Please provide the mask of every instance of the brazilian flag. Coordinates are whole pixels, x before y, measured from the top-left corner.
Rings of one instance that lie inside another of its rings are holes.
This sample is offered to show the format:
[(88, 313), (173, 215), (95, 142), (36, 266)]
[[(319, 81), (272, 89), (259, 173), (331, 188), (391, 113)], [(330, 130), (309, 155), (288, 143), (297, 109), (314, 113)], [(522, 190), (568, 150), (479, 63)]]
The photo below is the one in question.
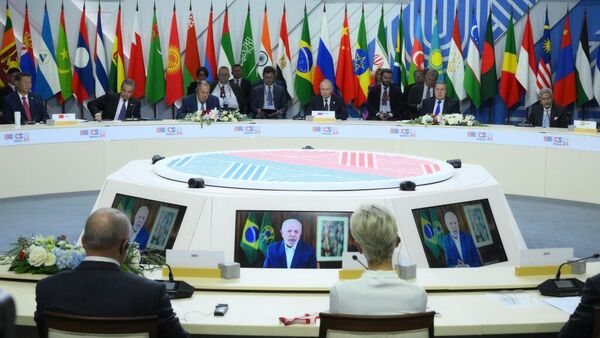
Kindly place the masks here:
[(424, 244), (427, 246), (437, 261), (440, 256), (440, 248), (437, 242), (435, 234), (434, 227), (429, 219), (425, 209), (420, 210), (421, 226), (423, 237)]
[(437, 214), (433, 208), (430, 208), (429, 210), (431, 217), (432, 224), (434, 237), (434, 243), (440, 247), (443, 251), (442, 239), (443, 235), (444, 235), (441, 222), (440, 221), (437, 216)]
[(275, 241), (275, 233), (274, 229), (272, 225), (271, 216), (270, 212), (264, 212), (262, 220), (260, 229), (259, 242), (259, 249), (266, 257), (268, 245)]
[(249, 212), (248, 216), (246, 220), (241, 239), (240, 244), (241, 249), (244, 251), (246, 258), (249, 263), (254, 263), (256, 260), (258, 255), (259, 239), (258, 241), (259, 230), (256, 218), (255, 212)]

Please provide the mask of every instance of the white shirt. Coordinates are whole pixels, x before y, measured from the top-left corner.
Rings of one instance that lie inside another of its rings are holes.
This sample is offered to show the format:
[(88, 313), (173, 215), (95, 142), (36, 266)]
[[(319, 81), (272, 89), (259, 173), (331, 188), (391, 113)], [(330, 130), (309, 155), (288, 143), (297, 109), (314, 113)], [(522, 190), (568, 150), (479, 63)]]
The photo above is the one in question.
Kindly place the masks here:
[(382, 271), (366, 270), (360, 278), (355, 280), (345, 281), (335, 283), (330, 291), (330, 307), (329, 312), (334, 313), (376, 315), (387, 315), (408, 313), (415, 312), (425, 312), (427, 300), (427, 295), (423, 287), (409, 283), (399, 278), (395, 271)]
[(387, 104), (385, 105), (383, 105), (383, 101), (382, 101), (385, 89), (387, 88), (382, 84), (381, 86), (380, 105), (379, 111), (382, 112), (389, 113), (391, 112), (390, 99), (390, 90), (391, 86), (388, 86), (387, 89)]
[(113, 263), (117, 265), (118, 266), (120, 266), (120, 263), (116, 260), (112, 258), (101, 256), (86, 256), (84, 259), (84, 261), (88, 261), (103, 262)]
[(198, 111), (205, 111), (206, 109), (206, 102), (204, 102), (204, 103), (198, 100), (197, 99), (197, 103)]
[[(114, 121), (120, 120), (119, 119), (120, 114), (123, 104), (127, 105), (127, 101), (123, 101), (125, 100), (121, 97), (119, 97), (119, 101), (116, 112), (115, 111)], [(124, 116), (124, 118), (127, 118), (127, 116)], [(128, 106), (125, 106), (125, 110), (126, 108)]]
[(427, 99), (427, 92), (429, 92), (429, 97), (434, 97), (433, 88), (434, 87), (429, 87), (425, 84), (424, 83), (424, 88), (422, 96), (421, 103), (426, 97)]
[(291, 268), (292, 263), (295, 252), (297, 245), (298, 241), (294, 246), (290, 247), (288, 247), (284, 241), (284, 246), (285, 250), (287, 267), (288, 269)]
[(29, 101), (27, 93), (26, 95), (22, 95), (21, 93), (17, 92), (19, 96), (19, 99), (21, 103), (23, 102), (23, 98), (25, 98), (25, 100), (29, 106)]
[(130, 238), (130, 242), (134, 242), (134, 241), (136, 237), (139, 233), (143, 227), (142, 225), (137, 231), (133, 230), (135, 229), (135, 225), (133, 225), (132, 228), (132, 230)]
[[(228, 108), (239, 108), (239, 103), (238, 105), (237, 99), (229, 83), (223, 85), (220, 83), (218, 83), (213, 90), (212, 95), (218, 97), (220, 102), (220, 106), (222, 107), (226, 104)], [(225, 98), (221, 98), (221, 87), (224, 87)]]
[[(273, 85), (267, 86), (266, 84), (264, 87), (264, 95), (263, 108), (266, 109), (270, 109), (275, 110), (275, 99), (273, 89)], [(267, 104), (269, 103), (268, 96), (269, 89), (270, 87), (272, 97), (271, 104)]]
[(329, 111), (330, 110), (334, 110), (331, 107), (331, 97), (327, 98), (323, 98), (323, 106), (324, 108), (327, 107)]
[(464, 259), (462, 253), (462, 249), (460, 239), (460, 231), (459, 234), (457, 238), (453, 238), (455, 237), (451, 235), (451, 239), (452, 238), (454, 242), (458, 252), (461, 260), (464, 262)]
[(433, 110), (433, 114), (435, 114), (437, 109), (438, 103), (439, 101), (440, 109), (439, 114), (441, 114), (443, 113), (444, 103), (445, 99), (439, 100), (436, 98), (434, 104)]

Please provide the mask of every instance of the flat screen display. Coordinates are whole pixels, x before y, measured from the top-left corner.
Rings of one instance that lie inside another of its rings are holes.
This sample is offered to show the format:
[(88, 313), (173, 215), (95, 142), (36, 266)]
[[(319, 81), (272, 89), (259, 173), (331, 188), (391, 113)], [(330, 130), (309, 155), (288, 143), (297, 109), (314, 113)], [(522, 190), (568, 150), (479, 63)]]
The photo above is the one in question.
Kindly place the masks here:
[(507, 257), (488, 200), (484, 199), (450, 204), (426, 207), (412, 210), (413, 216), (428, 263), (430, 268), (447, 267), (475, 267), (507, 261)]
[(342, 253), (346, 251), (357, 251), (356, 245), (350, 234), (349, 224), (352, 212), (298, 211), (249, 210), (237, 210), (236, 215), (236, 222), (234, 259), (243, 267), (258, 268), (312, 268), (342, 268)]
[(149, 250), (160, 253), (164, 256), (166, 249), (172, 249), (187, 208), (188, 207), (184, 206), (132, 196), (120, 194), (116, 194), (112, 207), (122, 211), (128, 216), (132, 225), (132, 231), (131, 242), (137, 243), (141, 251)]

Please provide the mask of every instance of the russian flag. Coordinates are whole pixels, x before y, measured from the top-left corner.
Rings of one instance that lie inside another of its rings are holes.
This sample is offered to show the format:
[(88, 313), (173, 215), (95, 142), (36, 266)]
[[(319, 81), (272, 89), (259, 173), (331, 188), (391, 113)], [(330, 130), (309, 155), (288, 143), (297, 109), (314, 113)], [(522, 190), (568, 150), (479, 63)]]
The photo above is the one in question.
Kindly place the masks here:
[(44, 11), (44, 16), (40, 43), (39, 56), (40, 61), (38, 65), (36, 76), (36, 80), (34, 92), (40, 95), (44, 100), (48, 100), (56, 94), (60, 92), (60, 85), (58, 75), (58, 71), (52, 35), (47, 8)]
[(573, 53), (570, 34), (569, 18), (566, 14), (560, 50), (557, 65), (558, 65), (556, 73), (553, 94), (554, 92), (554, 99), (558, 105), (566, 106), (576, 101), (576, 81), (575, 77)]
[(335, 77), (333, 61), (330, 49), (328, 26), (326, 15), (325, 6), (324, 6), (321, 29), (321, 36), (319, 42), (318, 54), (313, 79), (313, 90), (315, 94), (320, 94), (320, 83), (325, 79), (330, 80), (335, 89)]
[(94, 79), (89, 47), (88, 37), (86, 25), (85, 2), (81, 16), (77, 47), (75, 55), (74, 71), (72, 85), (73, 91), (76, 97), (77, 101), (81, 103), (87, 99), (94, 91)]

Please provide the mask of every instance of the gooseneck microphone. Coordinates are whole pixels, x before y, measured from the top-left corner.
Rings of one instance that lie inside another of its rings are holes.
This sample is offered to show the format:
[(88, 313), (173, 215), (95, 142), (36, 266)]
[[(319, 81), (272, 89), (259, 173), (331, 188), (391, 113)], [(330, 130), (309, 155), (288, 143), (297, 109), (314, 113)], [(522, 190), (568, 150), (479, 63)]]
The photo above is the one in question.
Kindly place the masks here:
[(596, 253), (588, 257), (582, 258), (575, 260), (566, 262), (561, 264), (559, 267), (555, 277), (555, 280), (559, 280), (561, 275), (561, 268), (565, 265), (587, 260), (590, 259), (595, 259), (600, 258), (600, 254), (598, 253)]
[(369, 270), (369, 268), (359, 259), (357, 255), (352, 255), (352, 259), (356, 261), (367, 270)]

